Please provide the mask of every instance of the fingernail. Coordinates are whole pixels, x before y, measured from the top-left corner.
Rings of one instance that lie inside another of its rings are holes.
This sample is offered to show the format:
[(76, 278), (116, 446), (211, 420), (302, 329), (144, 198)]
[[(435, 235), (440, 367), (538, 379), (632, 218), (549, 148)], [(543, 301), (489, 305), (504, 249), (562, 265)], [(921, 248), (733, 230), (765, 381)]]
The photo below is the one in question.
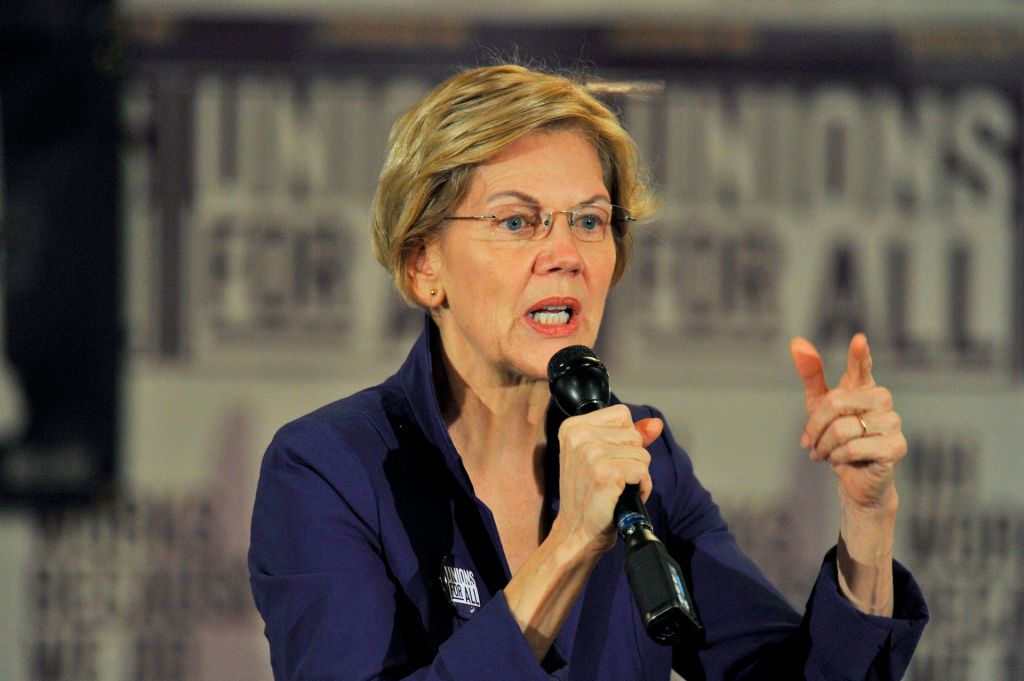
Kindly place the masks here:
[(805, 432), (801, 434), (800, 445), (805, 448), (810, 447), (810, 439), (807, 433)]

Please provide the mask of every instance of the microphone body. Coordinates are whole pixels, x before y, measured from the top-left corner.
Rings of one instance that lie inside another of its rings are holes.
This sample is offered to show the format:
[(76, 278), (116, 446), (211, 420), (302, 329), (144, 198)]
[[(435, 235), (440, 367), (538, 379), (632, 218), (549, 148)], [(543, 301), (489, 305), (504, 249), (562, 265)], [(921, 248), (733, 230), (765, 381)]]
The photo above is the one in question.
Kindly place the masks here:
[[(687, 591), (680, 567), (654, 533), (652, 523), (635, 484), (626, 486), (615, 507), (614, 518), (618, 533), (625, 545), (627, 576), (646, 630), (653, 640), (664, 645), (678, 644), (685, 636), (700, 633), (702, 627)], [(607, 370), (591, 349), (581, 345), (566, 347), (554, 355), (548, 365), (549, 383), (553, 397), (561, 409), (570, 416), (588, 413), (607, 406), (610, 400), (610, 390)]]

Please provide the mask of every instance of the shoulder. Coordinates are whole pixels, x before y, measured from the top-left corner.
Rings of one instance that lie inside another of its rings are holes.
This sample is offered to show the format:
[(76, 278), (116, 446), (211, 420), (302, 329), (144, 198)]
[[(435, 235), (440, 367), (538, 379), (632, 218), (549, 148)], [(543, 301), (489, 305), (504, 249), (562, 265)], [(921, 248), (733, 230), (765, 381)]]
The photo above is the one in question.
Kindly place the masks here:
[(281, 446), (307, 457), (327, 456), (331, 457), (351, 455), (362, 456), (385, 449), (392, 444), (394, 424), (405, 409), (406, 401), (403, 394), (389, 381), (330, 403), (287, 423), (278, 430), (268, 450), (268, 454)]
[(275, 434), (265, 452), (260, 471), (260, 490), (263, 494), (284, 486), (300, 493), (313, 489), (321, 489), (332, 497), (342, 496), (355, 507), (375, 505), (372, 498), (375, 489), (380, 487), (380, 471), (388, 453), (396, 448), (395, 424), (400, 418), (405, 404), (404, 395), (386, 382), (326, 405), (284, 424)]
[(387, 449), (380, 427), (388, 410), (388, 391), (379, 386), (337, 401), (287, 423), (276, 432), (263, 457), (253, 508), (250, 551), (250, 567), (254, 574), (273, 575), (329, 571), (339, 559), (339, 546), (378, 546), (379, 539), (378, 481), (370, 462), (374, 457), (382, 459)]

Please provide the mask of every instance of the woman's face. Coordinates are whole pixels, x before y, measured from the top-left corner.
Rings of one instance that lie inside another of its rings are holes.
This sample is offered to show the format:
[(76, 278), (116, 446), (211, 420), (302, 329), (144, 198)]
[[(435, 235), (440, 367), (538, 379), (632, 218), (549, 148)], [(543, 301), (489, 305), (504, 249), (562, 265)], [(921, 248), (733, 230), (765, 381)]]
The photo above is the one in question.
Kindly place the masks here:
[(427, 245), (424, 259), (435, 270), (442, 303), (436, 316), (447, 355), (459, 370), (488, 380), (487, 375), (503, 380), (520, 378), (545, 379), (548, 360), (559, 349), (576, 344), (594, 345), (615, 266), (616, 250), (610, 224), (603, 241), (583, 242), (573, 234), (564, 211), (584, 203), (610, 202), (599, 158), (591, 143), (580, 132), (568, 129), (532, 133), (518, 140), (489, 162), (478, 167), (466, 197), (451, 213), (458, 216), (505, 215), (509, 206), (533, 206), (541, 215), (554, 210), (552, 228), (536, 240), (506, 241), (497, 239), (491, 220), (449, 220), (439, 239)]

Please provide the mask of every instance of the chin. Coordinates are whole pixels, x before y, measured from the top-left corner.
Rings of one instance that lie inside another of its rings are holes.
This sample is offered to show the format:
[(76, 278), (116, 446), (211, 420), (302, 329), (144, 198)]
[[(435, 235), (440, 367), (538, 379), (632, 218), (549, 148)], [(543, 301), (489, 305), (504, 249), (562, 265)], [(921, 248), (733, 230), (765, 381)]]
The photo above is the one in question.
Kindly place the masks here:
[(552, 356), (562, 349), (575, 345), (585, 345), (592, 348), (597, 336), (586, 329), (590, 329), (590, 324), (580, 324), (572, 333), (543, 336), (534, 336), (527, 341), (525, 347), (521, 347), (522, 353), (514, 360), (510, 364), (514, 372), (531, 379), (547, 381), (547, 367)]

